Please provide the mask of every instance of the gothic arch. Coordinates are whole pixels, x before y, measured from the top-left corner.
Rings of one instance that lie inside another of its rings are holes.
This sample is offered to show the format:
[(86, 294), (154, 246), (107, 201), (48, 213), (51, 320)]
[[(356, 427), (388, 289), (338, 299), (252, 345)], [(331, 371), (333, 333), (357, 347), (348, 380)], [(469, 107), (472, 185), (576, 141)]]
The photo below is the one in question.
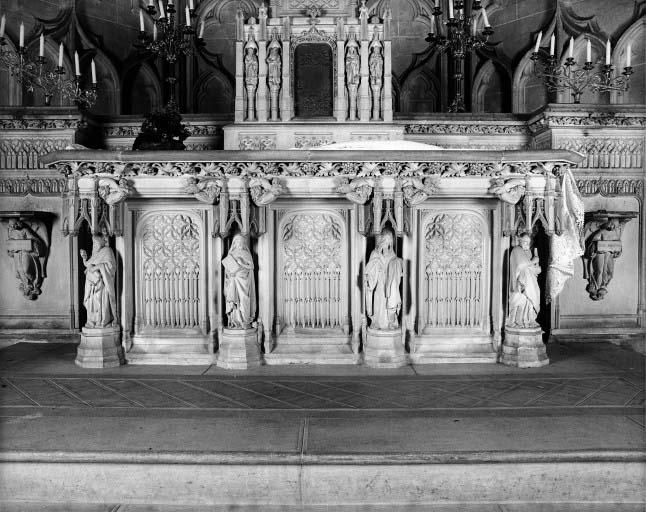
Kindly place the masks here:
[[(541, 79), (535, 77), (534, 72), (534, 63), (531, 59), (533, 48), (527, 51), (519, 63), (513, 75), (512, 84), (512, 112), (517, 113), (530, 113), (536, 110), (548, 102), (548, 93), (546, 88)], [(549, 36), (543, 35), (543, 42), (545, 42), (546, 36), (549, 41)]]
[(149, 63), (145, 62), (138, 65), (134, 65), (125, 73), (121, 87), (123, 112), (125, 114), (145, 114), (161, 108), (163, 99), (163, 92), (161, 84), (156, 72)]
[(97, 103), (92, 111), (99, 114), (117, 115), (121, 113), (121, 91), (119, 75), (115, 67), (105, 53), (97, 49), (94, 58), (97, 70), (97, 80), (98, 92)]
[(646, 33), (646, 16), (639, 19), (626, 30), (619, 39), (612, 54), (612, 60), (616, 73), (621, 73), (625, 66), (627, 45), (630, 43), (632, 46), (631, 56), (634, 73), (631, 77), (630, 88), (627, 92), (619, 94), (614, 91), (610, 93), (610, 103), (642, 103), (646, 90), (646, 61), (644, 61)]
[(438, 111), (440, 97), (439, 96), (439, 83), (437, 77), (431, 73), (424, 67), (420, 67), (413, 71), (405, 80), (401, 88), (400, 107), (402, 113), (425, 113)]
[[(15, 106), (22, 106), (22, 89), (19, 83), (4, 70), (0, 74), (0, 105)], [(10, 37), (4, 37), (8, 47), (7, 52), (13, 55), (17, 55), (17, 50)]]
[[(56, 67), (58, 63), (59, 44), (46, 35), (44, 47), (45, 66), (47, 70), (52, 70)], [(40, 107), (45, 106), (45, 96), (41, 88), (37, 88), (32, 92), (22, 90), (22, 104), (25, 106), (35, 106)], [(64, 53), (63, 66), (65, 72), (63, 79), (74, 79), (74, 67), (66, 52)], [(59, 93), (55, 93), (51, 101), (51, 106), (68, 106), (73, 105), (71, 101), (62, 97)], [(38, 55), (39, 39), (35, 38), (27, 44), (27, 51), (33, 55)]]
[(222, 23), (225, 21), (222, 16), (222, 13), (229, 4), (235, 3), (240, 7), (247, 16), (252, 16), (257, 17), (258, 5), (252, 0), (208, 0), (201, 2), (196, 11), (198, 27), (201, 20), (205, 20), (205, 26), (212, 20)]
[[(477, 72), (474, 78), (472, 89), (472, 110), (474, 113), (489, 112), (509, 112), (509, 107), (508, 103), (510, 92), (510, 80), (505, 70), (500, 66), (495, 64), (492, 60), (488, 60)], [(498, 89), (498, 94), (499, 98), (495, 105), (492, 101), (492, 92), (495, 97), (495, 91), (494, 87)]]
[(216, 69), (213, 69), (200, 75), (194, 88), (193, 99), (196, 111), (202, 113), (207, 113), (230, 114), (234, 109), (234, 90), (230, 81), (223, 73)]

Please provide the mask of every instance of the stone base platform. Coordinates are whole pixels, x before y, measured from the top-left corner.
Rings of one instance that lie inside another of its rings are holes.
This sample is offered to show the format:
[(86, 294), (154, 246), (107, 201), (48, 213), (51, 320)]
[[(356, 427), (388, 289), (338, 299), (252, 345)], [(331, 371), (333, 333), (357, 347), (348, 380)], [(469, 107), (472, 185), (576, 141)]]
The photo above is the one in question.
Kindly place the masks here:
[(542, 338), (542, 331), (539, 327), (533, 328), (526, 328), (506, 327), (502, 350), (501, 362), (504, 364), (521, 368), (529, 368), (545, 366), (549, 364), (549, 359)]
[(79, 366), (85, 368), (108, 368), (117, 367), (124, 364), (124, 356), (121, 344), (121, 329), (118, 327), (92, 328), (83, 327), (81, 335), (81, 341), (77, 349), (77, 356), (74, 362)]
[(161, 364), (180, 365), (190, 365), (213, 364), (216, 360), (213, 341), (208, 337), (197, 335), (191, 338), (187, 337), (176, 338), (171, 336), (132, 336), (132, 347), (125, 355), (128, 364), (157, 365)]
[(258, 343), (257, 327), (246, 329), (223, 329), (219, 344), (219, 348), (216, 365), (226, 369), (247, 369), (261, 366), (260, 347)]
[(325, 335), (311, 335), (297, 332), (281, 334), (274, 342), (272, 352), (264, 354), (264, 360), (267, 365), (309, 364), (316, 365), (335, 365), (358, 364), (358, 356), (352, 352), (350, 335), (340, 335), (336, 332)]
[(411, 345), (410, 359), (415, 364), (462, 363), (496, 363), (499, 357), (493, 347), (493, 339), (489, 336), (478, 336), (462, 337), (447, 333), (439, 332), (435, 334), (425, 334), (417, 335)]
[(364, 362), (369, 366), (375, 368), (398, 368), (409, 364), (408, 355), (405, 350), (401, 330), (383, 331), (367, 328), (367, 335), (363, 347), (363, 354)]

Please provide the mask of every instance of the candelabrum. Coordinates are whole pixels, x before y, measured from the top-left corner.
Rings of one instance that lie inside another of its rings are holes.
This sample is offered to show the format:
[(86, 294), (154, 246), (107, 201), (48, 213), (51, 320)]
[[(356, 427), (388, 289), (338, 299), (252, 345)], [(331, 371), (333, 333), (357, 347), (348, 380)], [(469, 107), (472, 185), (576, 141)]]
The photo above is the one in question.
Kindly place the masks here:
[(571, 91), (574, 103), (578, 104), (584, 91), (588, 88), (596, 92), (605, 92), (616, 91), (620, 93), (628, 90), (630, 77), (634, 69), (630, 66), (625, 67), (623, 73), (616, 76), (612, 64), (608, 63), (599, 66), (600, 70), (595, 72), (596, 65), (591, 61), (585, 62), (582, 68), (578, 67), (574, 57), (568, 57), (563, 64), (559, 65), (556, 55), (547, 56), (545, 52), (534, 51), (531, 58), (534, 63), (534, 74), (543, 80), (548, 90), (554, 92)]
[[(448, 52), (454, 61), (454, 72), (452, 76), (455, 89), (455, 96), (449, 107), (449, 112), (465, 112), (464, 85), (464, 60), (467, 54), (472, 52), (489, 44), (489, 38), (494, 32), (488, 21), (487, 15), (479, 0), (473, 0), (468, 14), (465, 1), (455, 0), (448, 0), (448, 19), (442, 19), (443, 12), (439, 4), (440, 0), (436, 0), (431, 21), (431, 30), (426, 39), (438, 52)], [(476, 29), (476, 18), (481, 9), (483, 14), (484, 27), (479, 34)], [(442, 24), (447, 28), (442, 30)]]
[(29, 54), (24, 46), (20, 46), (16, 54), (7, 48), (8, 44), (5, 38), (0, 37), (0, 67), (7, 69), (9, 74), (13, 78), (28, 91), (33, 92), (37, 89), (42, 90), (46, 105), (50, 107), (52, 98), (57, 94), (70, 100), (82, 110), (87, 110), (95, 104), (97, 99), (97, 87), (95, 82), (88, 88), (84, 86), (80, 75), (76, 75), (73, 79), (65, 78), (65, 70), (62, 66), (48, 67), (46, 60), (42, 55), (34, 59)]

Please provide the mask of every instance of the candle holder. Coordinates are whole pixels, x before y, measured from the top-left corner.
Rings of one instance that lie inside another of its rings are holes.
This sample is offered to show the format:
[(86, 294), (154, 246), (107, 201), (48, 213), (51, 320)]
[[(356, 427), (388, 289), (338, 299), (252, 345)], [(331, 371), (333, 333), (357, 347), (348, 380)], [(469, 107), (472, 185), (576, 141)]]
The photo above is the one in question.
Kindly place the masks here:
[(570, 91), (575, 104), (579, 104), (583, 92), (588, 88), (596, 92), (606, 92), (615, 91), (619, 93), (626, 92), (629, 88), (630, 75), (633, 74), (633, 67), (627, 66), (621, 74), (615, 76), (613, 66), (609, 64), (600, 65), (600, 71), (594, 72), (596, 66), (590, 61), (584, 63), (583, 67), (579, 68), (574, 58), (568, 57), (562, 65), (557, 65), (557, 59), (555, 55), (546, 56), (545, 52), (533, 52), (531, 58), (534, 63), (534, 75), (541, 78), (550, 92), (557, 92)]
[[(455, 96), (449, 107), (449, 112), (466, 112), (464, 96), (464, 62), (466, 55), (472, 53), (481, 48), (490, 46), (489, 39), (494, 32), (490, 25), (485, 26), (478, 34), (474, 29), (478, 13), (482, 8), (481, 1), (473, 0), (468, 15), (467, 13), (466, 2), (455, 0), (453, 4), (453, 17), (442, 20), (443, 12), (437, 2), (432, 12), (437, 32), (430, 32), (425, 40), (432, 46), (432, 50), (441, 53), (447, 52), (452, 57), (455, 71), (452, 75), (455, 91)], [(445, 31), (441, 29), (442, 25), (446, 27)]]

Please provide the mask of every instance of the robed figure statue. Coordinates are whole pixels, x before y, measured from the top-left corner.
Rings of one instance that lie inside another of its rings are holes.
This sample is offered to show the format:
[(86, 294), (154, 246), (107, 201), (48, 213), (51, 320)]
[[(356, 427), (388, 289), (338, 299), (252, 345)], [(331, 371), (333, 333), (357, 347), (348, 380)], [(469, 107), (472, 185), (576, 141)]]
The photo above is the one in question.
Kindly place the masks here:
[(255, 317), (256, 309), (256, 297), (254, 279), (254, 265), (251, 253), (248, 247), (246, 239), (243, 235), (235, 235), (228, 254), (222, 261), (225, 270), (224, 293), (226, 304), (226, 313), (228, 317), (228, 327), (235, 329), (246, 329), (250, 327)]
[(399, 328), (398, 316), (400, 311), (402, 302), (399, 288), (403, 273), (403, 260), (397, 257), (394, 251), (394, 237), (391, 231), (386, 230), (377, 237), (376, 246), (372, 253), (366, 266), (366, 302), (367, 314), (371, 320), (370, 328), (380, 330), (395, 330)]
[(535, 251), (533, 257), (530, 249), (531, 239), (529, 235), (523, 233), (519, 240), (519, 244), (512, 249), (510, 260), (509, 305), (509, 313), (507, 321), (507, 325), (511, 327), (529, 328), (537, 327), (536, 318), (540, 309), (540, 290), (537, 279), (541, 269), (538, 263), (539, 259)]
[(589, 236), (585, 243), (585, 250), (584, 257), (587, 261), (583, 269), (583, 276), (589, 283), (586, 289), (593, 300), (603, 300), (607, 292), (607, 288), (613, 277), (615, 259), (619, 257), (622, 251), (620, 233), (620, 224), (618, 219), (610, 219), (605, 222), (595, 231)]
[(93, 235), (92, 256), (88, 259), (86, 250), (81, 250), (80, 254), (85, 267), (85, 290), (83, 303), (87, 313), (87, 321), (85, 327), (90, 328), (103, 328), (111, 325), (118, 326), (118, 318), (116, 304), (116, 298), (114, 281), (116, 273), (116, 260), (113, 252), (109, 245), (107, 235)]

